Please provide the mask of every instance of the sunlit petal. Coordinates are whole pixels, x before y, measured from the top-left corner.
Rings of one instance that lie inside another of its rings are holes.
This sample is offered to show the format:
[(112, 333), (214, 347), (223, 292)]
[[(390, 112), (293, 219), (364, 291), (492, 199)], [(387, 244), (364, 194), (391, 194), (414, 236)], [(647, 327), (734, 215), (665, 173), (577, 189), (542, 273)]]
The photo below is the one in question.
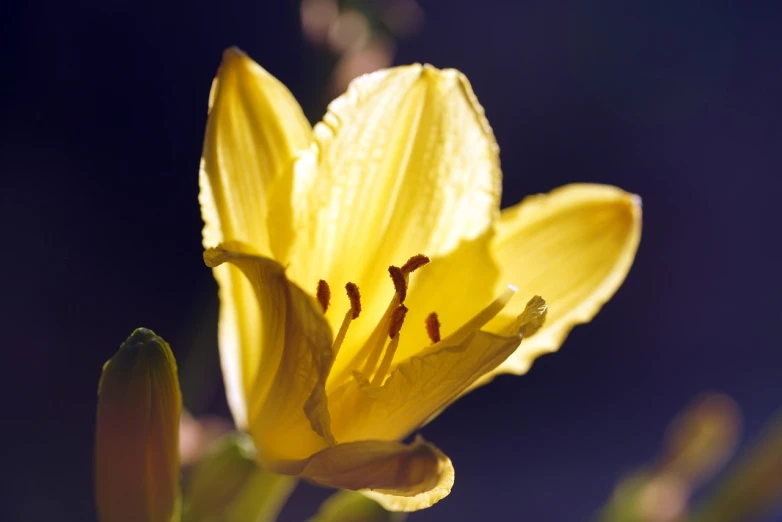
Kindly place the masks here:
[(221, 65), (212, 87), (200, 176), (202, 213), (205, 221), (204, 242), (206, 247), (213, 247), (224, 241), (243, 241), (265, 256), (273, 254), (269, 241), (267, 218), (271, 198), (270, 192), (278, 178), (289, 172), (289, 167), (296, 153), (309, 145), (312, 131), (300, 107), (286, 87), (260, 66), (238, 49), (233, 48), (225, 51)]
[[(241, 241), (251, 246), (257, 253), (268, 256), (277, 250), (285, 250), (292, 239), (291, 228), (277, 227), (274, 239), (269, 236), (267, 217), (272, 201), (279, 206), (288, 197), (272, 197), (275, 192), (283, 192), (290, 183), (284, 179), (283, 173), (288, 172), (294, 153), (310, 144), (311, 129), (299, 106), (285, 86), (239, 50), (227, 49), (212, 88), (199, 180), (201, 209), (204, 222), (203, 237), (204, 246), (209, 248), (226, 241)], [(225, 266), (213, 270), (220, 287), (221, 304), (219, 330), (221, 357), (228, 399), (235, 420), (241, 427), (246, 421), (244, 398), (260, 364), (260, 353), (246, 347), (258, 347), (260, 333), (251, 319), (258, 315), (252, 290), (236, 268)]]
[[(590, 321), (623, 282), (633, 262), (641, 235), (641, 210), (639, 197), (610, 186), (583, 184), (562, 187), (548, 194), (529, 197), (516, 206), (504, 211), (495, 237), (494, 253), (502, 271), (500, 281), (518, 286), (519, 295), (543, 295), (550, 304), (546, 323), (538, 333), (526, 340), (520, 347), (495, 373), (507, 372), (520, 374), (526, 372), (534, 358), (543, 353), (557, 350), (573, 326)], [(488, 328), (500, 329), (512, 319), (512, 314), (518, 313), (524, 301), (514, 300)]]
[(288, 280), (281, 265), (270, 259), (243, 253), (241, 245), (227, 244), (207, 251), (203, 255), (207, 265), (215, 267), (227, 262), (237, 267), (249, 281), (257, 298), (259, 314), (255, 319), (260, 325), (260, 344), (255, 349), (263, 351), (263, 364), (258, 370), (258, 376), (247, 398), (249, 427), (262, 462), (305, 458), (333, 441), (325, 392), (325, 383), (332, 361), (332, 336), (318, 303), (309, 295)]
[[(296, 242), (289, 259), (291, 277), (304, 287), (313, 287), (320, 278), (338, 286), (352, 280), (361, 288), (366, 320), (357, 321), (336, 363), (336, 369), (343, 367), (357, 343), (365, 339), (383, 311), (394, 291), (385, 274), (388, 265), (404, 263), (410, 256), (421, 253), (434, 257), (445, 255), (465, 240), (474, 239), (486, 231), (498, 214), (501, 184), (497, 146), (492, 132), (466, 78), (455, 70), (438, 70), (429, 66), (413, 65), (376, 72), (354, 81), (347, 93), (333, 102), (323, 121), (315, 127), (315, 145), (297, 161), (293, 190)], [(330, 319), (333, 328), (338, 327), (339, 313)]]

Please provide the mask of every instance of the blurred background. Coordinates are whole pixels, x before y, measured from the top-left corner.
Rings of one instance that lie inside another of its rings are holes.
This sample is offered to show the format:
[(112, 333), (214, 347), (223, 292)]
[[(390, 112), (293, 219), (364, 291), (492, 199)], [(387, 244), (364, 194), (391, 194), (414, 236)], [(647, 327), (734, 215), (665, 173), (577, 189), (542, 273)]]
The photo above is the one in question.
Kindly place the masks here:
[[(314, 122), (351, 76), (383, 65), (422, 62), (460, 69), (469, 77), (499, 140), (504, 177), (504, 206), (571, 181), (613, 183), (644, 198), (644, 230), (637, 260), (624, 286), (590, 326), (577, 327), (559, 353), (542, 357), (525, 377), (502, 377), (462, 399), (422, 431), (454, 460), (458, 478), (451, 496), (411, 520), (500, 520), (571, 521), (588, 519), (605, 504), (617, 482), (656, 455), (668, 422), (698, 394), (711, 390), (731, 395), (744, 415), (742, 445), (755, 438), (782, 403), (782, 285), (780, 231), (782, 116), (782, 7), (778, 2), (678, 1), (373, 1), (281, 0), (175, 4), (142, 0), (88, 0), (78, 3), (33, 0), (2, 5), (3, 76), (0, 213), (4, 242), (0, 295), (2, 299), (2, 475), (0, 520), (94, 521), (92, 484), (95, 395), (101, 368), (135, 326), (148, 326), (169, 341), (180, 363), (186, 405), (197, 415), (227, 415), (216, 351), (216, 286), (202, 259), (197, 177), (210, 84), (225, 46), (238, 45), (290, 88)], [(296, 491), (280, 520), (303, 521), (328, 492), (304, 485)]]

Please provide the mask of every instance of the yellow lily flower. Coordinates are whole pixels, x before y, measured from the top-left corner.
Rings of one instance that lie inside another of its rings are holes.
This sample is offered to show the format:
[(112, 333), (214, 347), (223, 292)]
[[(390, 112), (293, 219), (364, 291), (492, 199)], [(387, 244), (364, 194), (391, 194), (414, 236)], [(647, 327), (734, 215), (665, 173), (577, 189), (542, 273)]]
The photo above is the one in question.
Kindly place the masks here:
[[(501, 373), (523, 374), (538, 355), (556, 350), (574, 325), (589, 321), (623, 281), (636, 252), (641, 228), (639, 198), (611, 186), (569, 185), (500, 212), (501, 174), (496, 140), (467, 79), (458, 71), (415, 65), (384, 70), (355, 79), (346, 93), (332, 102), (322, 122), (311, 128), (289, 90), (239, 50), (227, 50), (212, 89), (200, 178), (206, 264), (212, 267), (220, 289), (219, 346), (228, 399), (236, 424), (251, 434), (264, 467), (333, 487), (360, 490), (391, 510), (410, 511), (427, 507), (447, 495), (455, 478), (451, 461), (434, 446), (419, 439), (407, 446), (400, 442), (464, 393)], [(546, 303), (537, 294), (553, 303), (542, 328)], [(347, 298), (335, 291), (346, 284)]]

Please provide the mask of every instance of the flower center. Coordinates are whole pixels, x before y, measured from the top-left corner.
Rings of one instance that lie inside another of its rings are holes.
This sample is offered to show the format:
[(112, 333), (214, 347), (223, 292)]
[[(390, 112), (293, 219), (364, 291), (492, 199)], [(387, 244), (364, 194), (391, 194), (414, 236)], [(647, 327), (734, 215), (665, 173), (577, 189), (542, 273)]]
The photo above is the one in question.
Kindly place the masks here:
[[(338, 376), (335, 383), (343, 381), (344, 377), (352, 373), (374, 385), (381, 385), (389, 372), (400, 341), (400, 334), (408, 309), (404, 304), (408, 290), (410, 274), (430, 262), (429, 257), (419, 254), (412, 257), (400, 267), (392, 265), (388, 270), (395, 292), (383, 315), (362, 347), (352, 360)], [(501, 311), (517, 290), (513, 287), (509, 287), (499, 297), (447, 337), (450, 342), (458, 343), (464, 340), (467, 336), (481, 327)], [(335, 361), (352, 321), (358, 318), (361, 311), (361, 302), (358, 286), (349, 281), (345, 287), (350, 303), (333, 343), (332, 350)], [(424, 325), (429, 338), (433, 344), (441, 342), (440, 323), (437, 313), (433, 312), (426, 317)], [(317, 288), (316, 296), (325, 313), (329, 306), (331, 293), (328, 284), (323, 280), (319, 280)]]
[[(374, 384), (380, 384), (388, 372), (399, 344), (400, 333), (408, 308), (403, 304), (406, 299), (410, 273), (429, 263), (429, 257), (420, 254), (412, 257), (400, 267), (392, 265), (388, 271), (395, 289), (394, 295), (386, 310), (364, 345), (352, 362), (345, 373), (351, 370), (359, 372)], [(354, 283), (350, 282), (345, 286), (351, 306), (344, 317), (333, 343), (332, 350), (335, 360), (344, 340), (351, 322), (359, 317), (361, 310), (361, 303), (359, 289)], [(317, 286), (316, 297), (325, 314), (329, 306), (331, 294), (329, 286), (324, 280), (320, 280)]]

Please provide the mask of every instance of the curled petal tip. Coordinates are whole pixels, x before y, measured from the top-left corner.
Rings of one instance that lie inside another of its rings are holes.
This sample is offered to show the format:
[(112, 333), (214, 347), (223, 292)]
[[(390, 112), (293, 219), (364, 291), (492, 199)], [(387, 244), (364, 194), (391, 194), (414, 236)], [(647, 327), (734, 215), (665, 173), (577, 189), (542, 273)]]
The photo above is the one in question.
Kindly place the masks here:
[(203, 258), (205, 263), (207, 267), (213, 268), (218, 266), (224, 263), (227, 259), (227, 253), (224, 249), (219, 247), (213, 248), (207, 248), (203, 254)]

